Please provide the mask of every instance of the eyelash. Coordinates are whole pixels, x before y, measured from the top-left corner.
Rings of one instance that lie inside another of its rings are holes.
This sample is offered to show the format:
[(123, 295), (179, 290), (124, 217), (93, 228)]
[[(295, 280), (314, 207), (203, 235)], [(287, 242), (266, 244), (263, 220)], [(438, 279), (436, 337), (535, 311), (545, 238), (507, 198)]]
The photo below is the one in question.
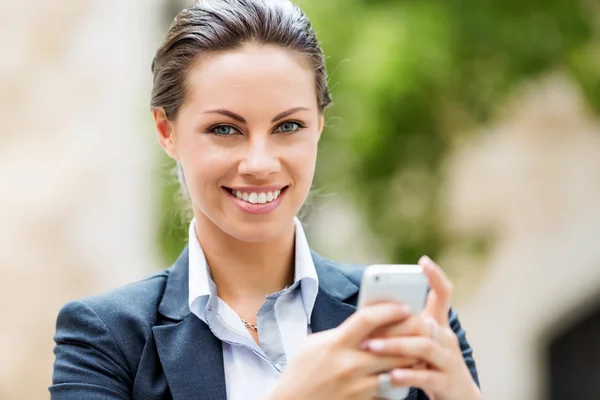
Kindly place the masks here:
[[(291, 134), (289, 135), (296, 133), (302, 129), (306, 129), (306, 126), (300, 122), (296, 120), (288, 120), (281, 123), (275, 127), (275, 131), (285, 124), (290, 123), (296, 124), (298, 126), (295, 130), (288, 132), (274, 132), (272, 133)], [(227, 136), (231, 136), (234, 134), (220, 134), (215, 132), (216, 129), (222, 127), (228, 127), (233, 129), (240, 133), (240, 130), (236, 127), (232, 125), (228, 124), (217, 124), (212, 126), (208, 129), (208, 133), (223, 137)]]

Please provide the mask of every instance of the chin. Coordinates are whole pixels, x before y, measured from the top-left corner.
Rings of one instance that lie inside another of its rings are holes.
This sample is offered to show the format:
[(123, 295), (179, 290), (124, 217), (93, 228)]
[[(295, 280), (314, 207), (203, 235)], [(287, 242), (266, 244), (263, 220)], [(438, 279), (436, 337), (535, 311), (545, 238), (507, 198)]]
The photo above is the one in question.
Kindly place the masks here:
[(227, 226), (223, 226), (225, 232), (236, 239), (244, 242), (253, 243), (270, 242), (285, 232), (286, 229), (293, 225), (293, 216), (287, 217), (282, 217), (272, 218), (275, 216), (268, 218), (263, 218), (252, 221), (253, 220), (240, 221), (242, 220), (232, 220), (228, 221)]

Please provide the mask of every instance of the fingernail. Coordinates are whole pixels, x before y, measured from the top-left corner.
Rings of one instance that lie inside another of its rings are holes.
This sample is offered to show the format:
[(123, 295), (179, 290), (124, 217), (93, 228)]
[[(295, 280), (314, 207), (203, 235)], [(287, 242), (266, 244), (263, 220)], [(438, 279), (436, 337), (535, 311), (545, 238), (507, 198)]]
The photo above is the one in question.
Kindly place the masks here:
[(360, 349), (365, 351), (369, 349), (369, 339), (365, 339), (367, 340), (363, 340), (360, 345)]
[(384, 350), (385, 346), (385, 341), (380, 339), (373, 339), (368, 342), (368, 348), (373, 351), (380, 351)]
[(406, 376), (404, 371), (399, 369), (395, 369), (391, 371), (391, 375), (394, 380), (398, 381), (402, 381), (405, 377)]
[(403, 304), (400, 309), (401, 315), (406, 316), (410, 315), (412, 311), (411, 312), (411, 308), (408, 305), (404, 304)]
[(433, 262), (427, 255), (423, 255), (419, 261), (419, 265), (420, 264), (422, 263), (425, 267), (431, 267), (433, 263)]

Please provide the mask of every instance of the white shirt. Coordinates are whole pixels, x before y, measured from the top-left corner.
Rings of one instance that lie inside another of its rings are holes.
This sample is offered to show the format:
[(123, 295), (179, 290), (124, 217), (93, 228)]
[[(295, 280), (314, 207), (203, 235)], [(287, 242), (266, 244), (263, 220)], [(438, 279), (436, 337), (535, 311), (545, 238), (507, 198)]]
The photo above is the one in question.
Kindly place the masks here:
[(217, 289), (211, 277), (205, 257), (195, 233), (195, 218), (191, 223), (189, 229), (189, 304), (191, 312), (207, 324), (214, 335), (222, 341), (227, 400), (261, 400), (271, 391), (284, 368), (295, 355), (311, 330), (310, 323), (312, 312), (318, 291), (318, 279), (307, 240), (299, 220), (295, 217), (295, 273), (294, 284), (283, 290), (266, 297), (265, 302), (257, 314), (257, 321), (260, 346), (256, 344), (236, 312), (217, 296)]

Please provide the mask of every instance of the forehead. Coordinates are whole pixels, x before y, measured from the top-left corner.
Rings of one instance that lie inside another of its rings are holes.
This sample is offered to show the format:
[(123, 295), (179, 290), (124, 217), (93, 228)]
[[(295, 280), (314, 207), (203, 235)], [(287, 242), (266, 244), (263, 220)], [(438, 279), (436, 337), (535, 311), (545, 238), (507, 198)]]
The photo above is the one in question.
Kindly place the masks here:
[(296, 51), (275, 46), (248, 43), (238, 49), (219, 52), (212, 52), (201, 56), (189, 71), (186, 78), (187, 94), (186, 103), (195, 107), (249, 109), (252, 105), (263, 107), (269, 104), (277, 108), (303, 106), (316, 109), (317, 100), (314, 72), (310, 69), (307, 58)]

